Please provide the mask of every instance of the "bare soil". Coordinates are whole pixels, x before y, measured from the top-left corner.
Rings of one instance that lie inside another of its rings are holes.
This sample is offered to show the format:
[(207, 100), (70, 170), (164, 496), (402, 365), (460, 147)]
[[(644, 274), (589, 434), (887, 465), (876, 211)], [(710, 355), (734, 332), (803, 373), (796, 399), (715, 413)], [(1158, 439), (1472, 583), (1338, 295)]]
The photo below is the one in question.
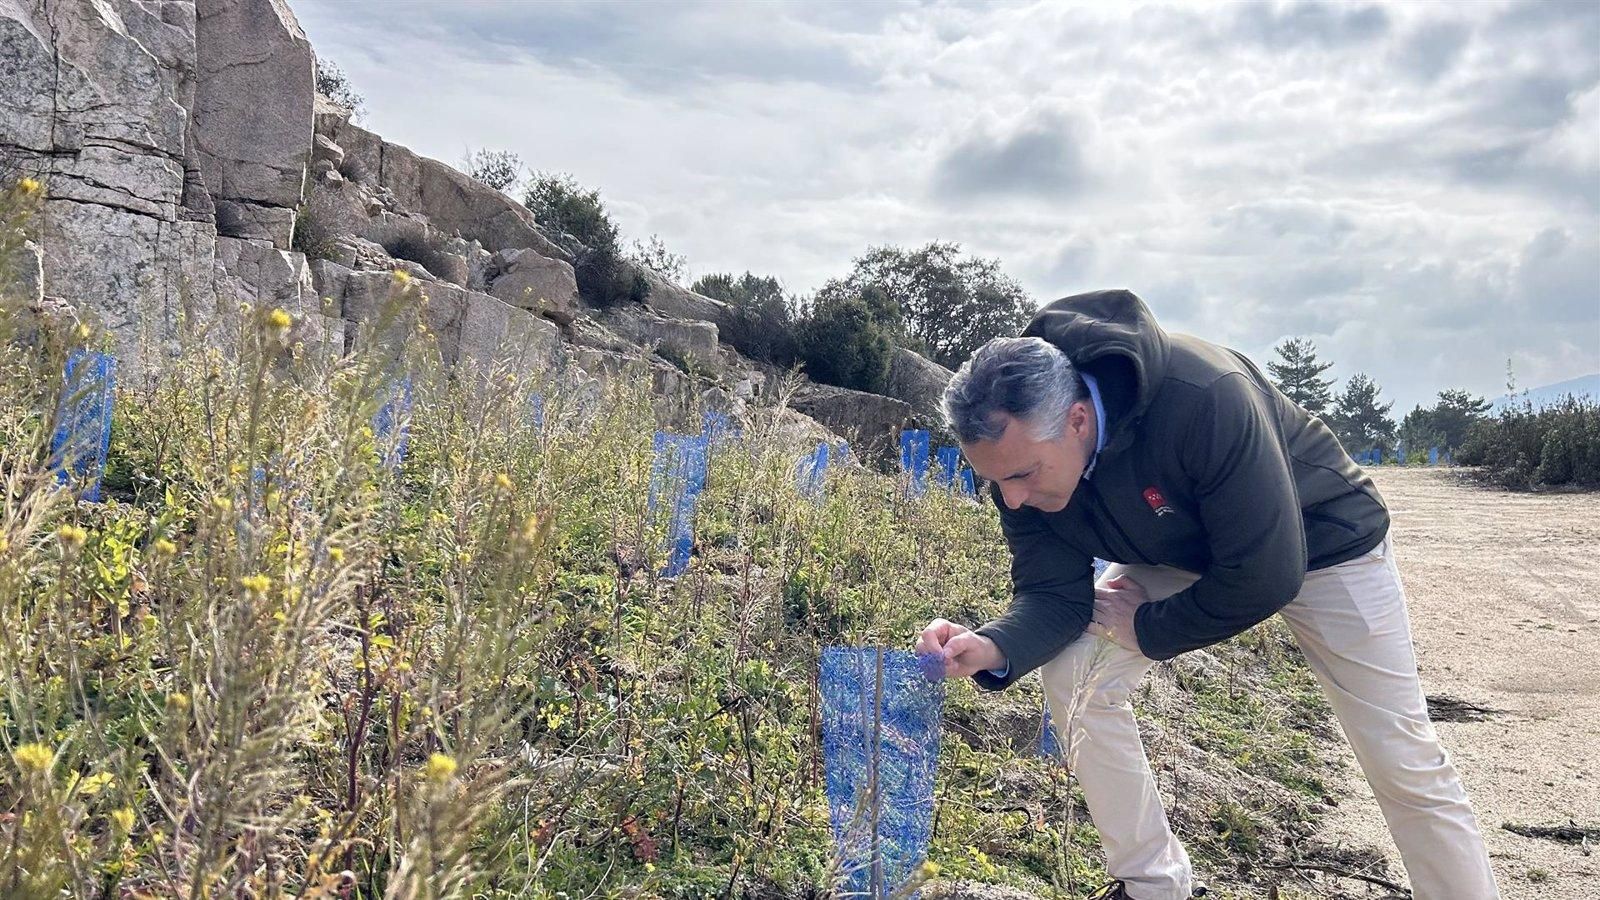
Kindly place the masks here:
[[(1422, 681), (1441, 737), (1463, 777), (1486, 838), (1503, 898), (1600, 900), (1600, 493), (1521, 494), (1478, 487), (1451, 470), (1379, 468), (1370, 471), (1392, 513), (1394, 543), (1407, 594)], [(1325, 839), (1354, 849), (1374, 848), (1387, 856), (1395, 879), (1404, 871), (1371, 794), (1347, 750), (1348, 793), (1327, 818)], [(1531, 826), (1549, 836), (1525, 836), (1507, 828)]]

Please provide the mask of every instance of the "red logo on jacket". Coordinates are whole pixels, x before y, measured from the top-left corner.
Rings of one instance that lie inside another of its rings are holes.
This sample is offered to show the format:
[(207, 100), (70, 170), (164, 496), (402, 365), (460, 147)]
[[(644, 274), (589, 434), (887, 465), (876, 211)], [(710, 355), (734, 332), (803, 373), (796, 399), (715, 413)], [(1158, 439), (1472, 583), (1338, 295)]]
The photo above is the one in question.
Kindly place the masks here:
[(1169, 505), (1161, 491), (1156, 486), (1149, 486), (1143, 492), (1143, 496), (1147, 503), (1158, 517), (1173, 513), (1174, 509)]

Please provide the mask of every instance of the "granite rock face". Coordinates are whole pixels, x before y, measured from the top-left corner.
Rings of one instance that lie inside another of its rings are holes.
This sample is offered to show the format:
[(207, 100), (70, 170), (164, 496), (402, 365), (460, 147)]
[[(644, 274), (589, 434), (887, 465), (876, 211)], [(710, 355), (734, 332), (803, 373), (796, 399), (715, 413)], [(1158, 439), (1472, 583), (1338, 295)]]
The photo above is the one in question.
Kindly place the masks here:
[[(419, 334), (444, 364), (478, 372), (504, 370), (564, 381), (592, 405), (605, 381), (647, 380), (663, 422), (697, 423), (701, 407), (738, 413), (777, 394), (785, 374), (745, 358), (719, 340), (729, 307), (645, 270), (645, 300), (602, 310), (587, 307), (578, 291), (574, 260), (595, 250), (540, 223), (522, 204), (444, 164), (392, 143), (352, 122), (350, 113), (315, 93), (315, 57), (286, 0), (0, 0), (0, 178), (27, 174), (44, 182), (44, 200), (15, 290), (44, 317), (83, 320), (105, 327), (121, 362), (132, 372), (195, 339), (228, 347), (243, 314), (268, 305), (292, 312), (294, 352), (335, 360), (369, 341), (391, 349)], [(894, 429), (925, 415), (948, 373), (914, 355), (899, 358), (890, 382), (907, 402), (817, 385), (806, 385), (783, 415), (787, 432), (810, 441), (826, 433), (818, 419), (865, 448), (892, 445)]]
[(300, 204), (312, 141), (315, 95), (314, 62), (310, 45), (284, 0), (198, 0), (195, 41), (198, 79), (194, 101), (195, 133), (201, 175), (217, 207), (218, 231), (224, 236), (266, 240), (282, 250), (291, 247), (295, 208)]

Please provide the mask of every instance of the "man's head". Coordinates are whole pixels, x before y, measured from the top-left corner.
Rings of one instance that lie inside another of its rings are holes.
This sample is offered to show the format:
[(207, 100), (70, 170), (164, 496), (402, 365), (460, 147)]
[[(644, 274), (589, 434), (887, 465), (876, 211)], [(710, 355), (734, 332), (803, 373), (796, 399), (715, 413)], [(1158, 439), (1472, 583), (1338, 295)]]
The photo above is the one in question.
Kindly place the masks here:
[(1095, 449), (1098, 423), (1077, 372), (1061, 349), (1038, 337), (992, 339), (963, 364), (946, 388), (943, 399), (945, 418), (977, 475), (996, 482), (1007, 506), (1014, 509), (1027, 505), (1052, 513), (1066, 507)]

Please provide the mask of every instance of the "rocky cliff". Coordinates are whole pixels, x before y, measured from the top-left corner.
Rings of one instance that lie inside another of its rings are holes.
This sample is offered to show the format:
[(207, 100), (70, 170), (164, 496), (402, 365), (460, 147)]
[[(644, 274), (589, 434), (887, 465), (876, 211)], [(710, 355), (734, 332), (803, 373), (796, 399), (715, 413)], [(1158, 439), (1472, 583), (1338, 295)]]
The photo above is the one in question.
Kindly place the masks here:
[[(585, 249), (569, 236), (547, 229), (521, 204), (448, 166), (383, 140), (315, 92), (313, 50), (284, 0), (0, 0), (0, 160), (10, 175), (33, 175), (46, 183), (30, 302), (43, 309), (66, 308), (106, 329), (120, 358), (135, 365), (161, 358), (182, 331), (226, 325), (241, 301), (279, 305), (296, 315), (297, 342), (348, 351), (399, 269), (422, 281), (429, 300), (422, 313), (446, 365), (483, 365), (508, 356), (517, 367), (572, 369), (591, 379), (615, 378), (642, 360), (666, 409), (707, 405), (735, 412), (772, 392), (781, 374), (743, 357), (718, 339), (725, 306), (646, 272), (651, 287), (643, 303), (591, 310), (579, 296), (572, 263)], [(818, 385), (803, 385), (794, 407), (863, 447), (887, 447), (900, 427), (937, 423), (937, 397), (950, 372), (908, 351), (899, 352), (887, 398)]]

